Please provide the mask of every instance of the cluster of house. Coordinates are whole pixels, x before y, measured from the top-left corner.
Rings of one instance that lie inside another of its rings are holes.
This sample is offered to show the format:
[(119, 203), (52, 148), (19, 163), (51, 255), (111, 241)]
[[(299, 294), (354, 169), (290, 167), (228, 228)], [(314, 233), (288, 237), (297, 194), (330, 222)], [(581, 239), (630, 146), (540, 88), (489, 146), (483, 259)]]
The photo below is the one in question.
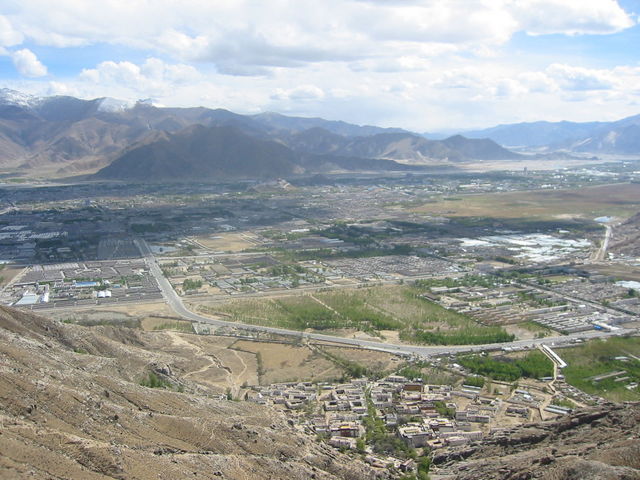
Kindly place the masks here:
[[(256, 387), (246, 395), (248, 400), (264, 404), (280, 405), (295, 415), (297, 411), (304, 410), (304, 416), (298, 411), (307, 432), (327, 437), (329, 444), (337, 448), (356, 449), (358, 438), (365, 436), (364, 417), (374, 414), (409, 447), (418, 448), (427, 446), (431, 448), (460, 445), (480, 439), (483, 434), (482, 424), (489, 424), (498, 413), (503, 402), (496, 398), (481, 396), (481, 388), (465, 385), (457, 389), (447, 385), (426, 385), (418, 379), (413, 380), (397, 375), (391, 375), (381, 380), (371, 381), (365, 378), (355, 379), (345, 384), (314, 384), (306, 382), (276, 384), (263, 387)], [(311, 402), (318, 402), (321, 408), (305, 408)]]
[(294, 411), (304, 408), (309, 402), (317, 400), (318, 396), (318, 386), (310, 382), (291, 382), (289, 383), (283, 383), (273, 384), (265, 387), (257, 386), (252, 387), (252, 391), (247, 392), (245, 399), (263, 405), (271, 404), (276, 405), (283, 405), (286, 409)]

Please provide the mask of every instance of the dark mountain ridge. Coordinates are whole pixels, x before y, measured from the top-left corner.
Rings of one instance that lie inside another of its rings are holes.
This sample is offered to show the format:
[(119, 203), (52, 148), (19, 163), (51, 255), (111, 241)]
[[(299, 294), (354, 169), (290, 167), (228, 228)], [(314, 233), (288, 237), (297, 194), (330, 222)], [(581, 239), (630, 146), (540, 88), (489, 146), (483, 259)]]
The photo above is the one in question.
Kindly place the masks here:
[(203, 181), (214, 181), (232, 179), (253, 179), (266, 180), (299, 174), (343, 170), (377, 171), (394, 170), (405, 171), (420, 170), (418, 166), (404, 165), (391, 160), (372, 159), (325, 154), (311, 154), (293, 150), (280, 142), (254, 137), (233, 126), (210, 126), (194, 125), (173, 134), (167, 133), (158, 136), (155, 140), (132, 147), (109, 165), (95, 174), (93, 178), (100, 180), (128, 180), (157, 182), (194, 180)]
[(296, 172), (297, 165), (301, 160), (297, 155), (285, 146), (275, 142), (252, 137), (233, 127), (227, 126), (205, 127), (201, 125), (193, 125), (175, 134), (171, 134), (150, 143), (132, 149), (98, 172), (95, 177), (99, 179), (121, 179), (158, 181), (165, 180), (244, 178), (266, 179), (286, 176)]

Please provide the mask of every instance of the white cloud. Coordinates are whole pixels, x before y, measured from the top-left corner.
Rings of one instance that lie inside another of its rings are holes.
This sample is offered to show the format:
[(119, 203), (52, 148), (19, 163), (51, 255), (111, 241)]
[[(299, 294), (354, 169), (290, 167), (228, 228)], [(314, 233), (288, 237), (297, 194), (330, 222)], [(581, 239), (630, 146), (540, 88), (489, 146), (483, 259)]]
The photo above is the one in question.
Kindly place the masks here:
[(526, 93), (528, 93), (528, 89), (522, 84), (517, 80), (510, 78), (504, 78), (497, 80), (490, 90), (491, 94), (496, 97), (503, 98), (510, 98), (517, 97)]
[(460, 44), (480, 42), (493, 44), (506, 42), (517, 27), (517, 22), (509, 10), (498, 2), (472, 0), (463, 2), (458, 1), (438, 2), (416, 2), (412, 5), (399, 6), (388, 3), (384, 4), (370, 3), (351, 18), (351, 25), (365, 32), (374, 39), (403, 41), (434, 42), (449, 44)]
[(567, 35), (588, 34), (606, 34), (618, 32), (633, 26), (637, 22), (619, 6), (616, 0), (521, 0), (514, 3), (513, 9), (514, 15), (518, 20), (522, 29), (535, 35), (559, 33)]
[(467, 67), (465, 68), (447, 70), (441, 73), (435, 80), (431, 82), (431, 86), (440, 89), (475, 89), (482, 88), (487, 78), (483, 71), (479, 69), (471, 67)]
[(11, 57), (15, 67), (22, 76), (29, 77), (41, 77), (47, 75), (47, 68), (40, 62), (35, 54), (30, 49), (22, 49), (11, 53)]
[(566, 90), (575, 91), (602, 90), (606, 90), (614, 88), (617, 82), (612, 72), (605, 70), (598, 70), (561, 64), (552, 64), (546, 69), (546, 73), (557, 82), (560, 87)]
[(199, 72), (192, 66), (183, 64), (168, 64), (158, 58), (149, 58), (143, 64), (139, 65), (126, 61), (119, 62), (109, 61), (102, 62), (93, 69), (84, 69), (80, 74), (80, 79), (108, 88), (115, 85), (125, 85), (130, 89), (145, 96), (151, 95), (153, 96), (167, 94), (177, 85), (199, 80), (200, 76)]
[[(205, 62), (214, 64), (220, 72), (233, 75), (264, 75), (278, 68), (298, 68), (321, 62), (352, 62), (354, 69), (381, 71), (386, 63), (396, 64), (388, 69), (420, 69), (428, 59), (459, 52), (476, 57), (496, 56), (496, 47), (503, 45), (519, 30), (535, 34), (559, 33), (568, 35), (613, 33), (630, 27), (636, 23), (614, 0), (428, 0), (417, 1), (300, 0), (212, 2), (192, 0), (153, 2), (149, 0), (130, 2), (114, 0), (103, 2), (98, 9), (94, 3), (81, 0), (57, 0), (54, 8), (49, 0), (22, 0), (13, 5), (0, 27), (0, 38), (4, 35), (12, 42), (22, 42), (22, 37), (39, 44), (58, 47), (102, 44), (121, 45), (146, 51), (155, 56), (169, 55), (177, 62)], [(397, 61), (398, 56), (415, 60), (403, 63)]]
[(72, 96), (80, 96), (82, 93), (68, 84), (61, 82), (54, 81), (50, 81), (46, 90), (46, 94), (53, 96), (59, 95)]
[(290, 89), (277, 89), (271, 97), (274, 100), (301, 101), (316, 100), (325, 98), (325, 92), (315, 85), (308, 84), (310, 85), (303, 85)]
[(233, 77), (226, 75), (196, 73), (193, 79), (185, 80), (183, 71), (175, 65), (151, 59), (139, 64), (120, 62), (105, 62), (73, 79), (45, 83), (35, 81), (7, 82), (6, 86), (35, 94), (68, 93), (85, 99), (107, 96), (131, 101), (151, 97), (158, 103), (173, 106), (204, 106), (212, 108), (226, 108), (239, 113), (257, 113), (261, 111), (275, 111), (292, 115), (315, 116), (364, 124), (401, 127), (417, 131), (435, 131), (442, 129), (487, 127), (491, 124), (541, 120), (613, 120), (638, 113), (637, 106), (640, 99), (640, 66), (622, 66), (607, 70), (597, 70), (595, 75), (616, 80), (609, 89), (573, 90), (559, 80), (582, 67), (566, 64), (544, 67), (540, 70), (499, 67), (498, 63), (476, 65), (472, 67), (443, 69), (436, 65), (429, 71), (412, 71), (402, 75), (354, 72), (347, 64), (327, 64), (305, 69), (279, 70), (270, 77)]
[(529, 92), (538, 93), (548, 93), (556, 91), (558, 87), (557, 83), (544, 72), (523, 72), (518, 74), (517, 79)]
[(6, 47), (18, 45), (22, 43), (24, 38), (22, 34), (18, 31), (14, 29), (12, 25), (6, 17), (0, 14), (0, 47)]

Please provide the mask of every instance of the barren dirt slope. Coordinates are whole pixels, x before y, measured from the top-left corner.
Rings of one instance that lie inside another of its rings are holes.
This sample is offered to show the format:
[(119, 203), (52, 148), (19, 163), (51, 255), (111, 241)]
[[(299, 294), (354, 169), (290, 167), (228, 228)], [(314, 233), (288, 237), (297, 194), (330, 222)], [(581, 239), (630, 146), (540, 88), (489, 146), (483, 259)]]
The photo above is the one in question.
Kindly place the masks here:
[(434, 455), (434, 463), (440, 467), (441, 473), (447, 472), (457, 480), (526, 480), (530, 479), (563, 480), (640, 480), (640, 404), (636, 403), (608, 404), (575, 413), (561, 419), (518, 427), (512, 430), (494, 434), (482, 443), (439, 452)]
[(625, 256), (636, 257), (640, 256), (640, 213), (637, 213), (618, 226), (614, 227), (610, 248), (610, 250), (618, 254), (623, 253)]
[[(353, 460), (297, 432), (276, 411), (249, 403), (222, 400), (209, 394), (206, 385), (195, 385), (191, 379), (182, 380), (172, 370), (172, 354), (157, 350), (159, 332), (149, 334), (124, 328), (98, 327), (90, 328), (64, 324), (0, 306), (0, 478), (71, 479), (182, 479), (186, 478), (281, 479), (374, 478), (373, 472), (360, 461)], [(140, 386), (138, 381), (152, 370), (186, 393)]]

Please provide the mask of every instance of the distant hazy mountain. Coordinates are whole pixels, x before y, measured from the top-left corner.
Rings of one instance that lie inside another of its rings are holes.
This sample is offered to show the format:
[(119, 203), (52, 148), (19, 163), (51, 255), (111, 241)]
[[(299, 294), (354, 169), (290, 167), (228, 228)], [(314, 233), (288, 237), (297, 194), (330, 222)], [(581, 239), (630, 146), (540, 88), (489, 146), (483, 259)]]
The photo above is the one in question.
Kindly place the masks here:
[(578, 152), (588, 152), (618, 154), (640, 154), (640, 114), (614, 122), (604, 124), (594, 130), (588, 135), (559, 142), (551, 147), (559, 147)]
[(385, 128), (373, 126), (363, 126), (351, 124), (341, 121), (331, 121), (320, 118), (291, 117), (271, 112), (267, 112), (251, 116), (251, 118), (263, 125), (272, 129), (278, 129), (293, 132), (297, 132), (317, 128), (321, 128), (327, 131), (343, 136), (369, 136), (381, 133), (390, 133), (401, 132), (408, 133), (407, 131), (399, 128)]
[(538, 122), (501, 125), (483, 130), (469, 131), (463, 132), (464, 136), (471, 138), (489, 138), (504, 146), (519, 147), (545, 147), (549, 151), (561, 149), (577, 152), (621, 154), (640, 154), (640, 114), (613, 122), (587, 122), (583, 123), (562, 121), (563, 122)]
[(379, 158), (390, 159), (415, 164), (427, 164), (446, 161), (453, 162), (472, 160), (485, 160), (516, 159), (525, 157), (509, 151), (490, 140), (482, 140), (470, 139), (458, 135), (442, 140), (428, 140), (421, 136), (407, 132), (389, 133), (383, 133), (369, 136), (347, 137), (335, 134), (321, 128), (314, 128), (293, 134), (282, 140), (294, 150), (317, 154), (329, 154), (367, 158)]
[(603, 124), (599, 122), (580, 123), (563, 121), (561, 122), (554, 122), (538, 121), (540, 122), (523, 123), (500, 125), (483, 130), (467, 131), (463, 132), (463, 135), (469, 138), (489, 138), (502, 145), (509, 146), (518, 146), (537, 147), (544, 146), (564, 141), (569, 138), (578, 138), (587, 135), (596, 128)]

